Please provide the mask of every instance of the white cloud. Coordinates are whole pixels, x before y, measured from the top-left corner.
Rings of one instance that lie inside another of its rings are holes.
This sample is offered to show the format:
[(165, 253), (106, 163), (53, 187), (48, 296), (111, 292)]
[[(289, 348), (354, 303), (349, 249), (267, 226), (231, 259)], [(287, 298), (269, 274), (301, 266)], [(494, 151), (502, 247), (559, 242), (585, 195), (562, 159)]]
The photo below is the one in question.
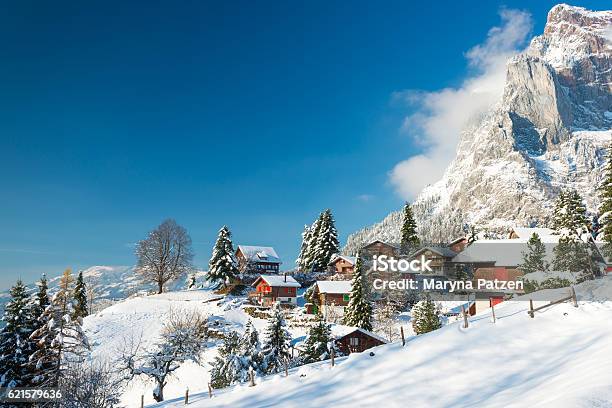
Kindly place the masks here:
[(507, 59), (518, 52), (525, 43), (532, 29), (532, 18), (527, 12), (507, 9), (500, 9), (501, 25), (490, 29), (485, 42), (470, 49), (465, 54), (469, 64), (473, 68), (475, 73), (466, 78), (459, 88), (447, 88), (432, 92), (409, 90), (395, 93), (394, 98), (399, 98), (416, 107), (416, 111), (404, 120), (402, 128), (417, 144), (421, 145), (423, 152), (397, 164), (390, 174), (390, 178), (398, 193), (405, 199), (412, 199), (427, 185), (439, 180), (455, 154), (461, 130), (466, 126), (469, 121), (485, 111), (501, 97), (505, 80), (506, 66)]

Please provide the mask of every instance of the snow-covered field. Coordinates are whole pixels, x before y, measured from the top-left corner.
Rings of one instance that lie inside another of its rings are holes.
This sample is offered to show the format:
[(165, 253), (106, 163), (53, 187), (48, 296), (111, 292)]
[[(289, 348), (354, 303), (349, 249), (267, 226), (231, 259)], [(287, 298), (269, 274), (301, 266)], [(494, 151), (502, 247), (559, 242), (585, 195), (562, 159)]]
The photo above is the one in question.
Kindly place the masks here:
[[(612, 407), (612, 276), (604, 279), (581, 284), (576, 287), (579, 301), (579, 309), (568, 303), (556, 305), (537, 313), (534, 320), (527, 315), (528, 301), (507, 302), (496, 307), (497, 323), (493, 323), (488, 313), (473, 317), (467, 330), (456, 322), (430, 334), (410, 338), (404, 348), (398, 342), (373, 349), (374, 357), (367, 352), (340, 359), (339, 364), (333, 368), (325, 362), (292, 370), (288, 378), (278, 375), (259, 380), (256, 387), (240, 386), (217, 391), (211, 400), (204, 388), (191, 383), (191, 407), (358, 407), (367, 406), (406, 407)], [(167, 408), (184, 406), (182, 398), (175, 398), (153, 406)], [(564, 297), (568, 289), (554, 289), (555, 297)], [(165, 300), (152, 300), (151, 306), (160, 307)], [(135, 318), (127, 325), (138, 324), (139, 319)], [(129, 300), (121, 307), (129, 307)], [(205, 376), (205, 367), (199, 374)]]

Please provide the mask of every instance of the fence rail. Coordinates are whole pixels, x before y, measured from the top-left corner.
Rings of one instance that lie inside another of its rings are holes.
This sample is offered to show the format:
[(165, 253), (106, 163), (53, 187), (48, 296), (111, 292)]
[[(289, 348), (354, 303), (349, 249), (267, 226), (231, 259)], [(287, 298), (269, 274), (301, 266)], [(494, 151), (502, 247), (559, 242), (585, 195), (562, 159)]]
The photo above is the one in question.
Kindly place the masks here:
[(534, 308), (532, 299), (530, 299), (530, 309), (527, 313), (529, 314), (531, 318), (535, 318), (535, 311), (539, 311), (554, 305), (566, 302), (567, 301), (572, 300), (574, 307), (578, 307), (576, 295), (574, 287), (570, 287), (570, 295), (566, 297), (559, 299), (555, 301), (552, 301), (548, 304), (544, 305)]

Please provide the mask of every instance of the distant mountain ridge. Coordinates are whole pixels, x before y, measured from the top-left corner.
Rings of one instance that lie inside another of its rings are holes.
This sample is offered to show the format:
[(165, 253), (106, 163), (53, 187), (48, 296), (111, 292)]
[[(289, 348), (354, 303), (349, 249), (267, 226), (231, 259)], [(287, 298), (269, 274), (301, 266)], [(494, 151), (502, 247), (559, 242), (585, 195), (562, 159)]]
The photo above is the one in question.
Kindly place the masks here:
[[(445, 242), (462, 233), (465, 223), (491, 229), (501, 229), (514, 225), (531, 226), (548, 224), (554, 199), (562, 189), (576, 188), (583, 197), (590, 213), (595, 214), (600, 203), (595, 190), (602, 180), (606, 148), (612, 141), (612, 11), (590, 11), (583, 8), (562, 4), (551, 8), (543, 34), (533, 38), (526, 51), (508, 60), (505, 86), (502, 99), (477, 121), (462, 132), (456, 154), (441, 180), (423, 189), (413, 204), (420, 235), (427, 242)], [(364, 244), (375, 239), (398, 241), (402, 218), (400, 212), (392, 212), (383, 221), (350, 235), (343, 251), (351, 254)]]

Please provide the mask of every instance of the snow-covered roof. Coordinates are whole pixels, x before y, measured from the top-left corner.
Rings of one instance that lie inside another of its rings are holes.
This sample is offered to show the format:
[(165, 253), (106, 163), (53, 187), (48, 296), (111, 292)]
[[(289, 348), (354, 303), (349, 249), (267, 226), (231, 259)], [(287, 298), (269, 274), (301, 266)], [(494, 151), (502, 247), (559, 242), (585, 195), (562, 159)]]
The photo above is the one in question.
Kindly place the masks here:
[(331, 334), (334, 339), (338, 339), (343, 337), (354, 332), (358, 331), (369, 336), (374, 338), (384, 343), (389, 343), (386, 339), (372, 332), (357, 327), (341, 325), (337, 324), (333, 324), (331, 327)]
[(350, 293), (351, 289), (351, 281), (317, 281), (316, 284), (320, 293), (343, 294)]
[(413, 254), (412, 257), (416, 256), (427, 250), (429, 250), (438, 254), (445, 257), (449, 257), (451, 258), (458, 254), (457, 253), (449, 248), (440, 246), (428, 246), (420, 249)]
[(348, 256), (337, 254), (335, 254), (331, 259), (329, 263), (329, 265), (333, 265), (337, 260), (342, 259), (349, 263), (353, 265), (355, 265), (356, 259), (356, 257), (352, 256)]
[(255, 281), (252, 285), (255, 287), (260, 279), (264, 280), (267, 284), (273, 287), (301, 287), (301, 284), (295, 280), (292, 276), (284, 275), (260, 275)]
[[(522, 253), (527, 251), (527, 240), (519, 239), (498, 239), (494, 240), (479, 240), (471, 244), (462, 252), (456, 255), (451, 261), (461, 263), (471, 263), (494, 262), (496, 266), (517, 266), (523, 262), (523, 257)], [(556, 246), (556, 242), (543, 242), (547, 253), (546, 259), (550, 262), (552, 261), (554, 247)], [(558, 236), (554, 236), (558, 241)]]
[(555, 235), (555, 230), (548, 228), (535, 228), (519, 227), (515, 227), (512, 229), (516, 235), (521, 239), (528, 239), (535, 233), (541, 238), (548, 236)]
[(281, 260), (276, 252), (273, 247), (257, 246), (238, 245), (237, 251), (239, 251), (244, 255), (247, 260), (255, 262), (262, 262), (275, 263), (282, 264)]

